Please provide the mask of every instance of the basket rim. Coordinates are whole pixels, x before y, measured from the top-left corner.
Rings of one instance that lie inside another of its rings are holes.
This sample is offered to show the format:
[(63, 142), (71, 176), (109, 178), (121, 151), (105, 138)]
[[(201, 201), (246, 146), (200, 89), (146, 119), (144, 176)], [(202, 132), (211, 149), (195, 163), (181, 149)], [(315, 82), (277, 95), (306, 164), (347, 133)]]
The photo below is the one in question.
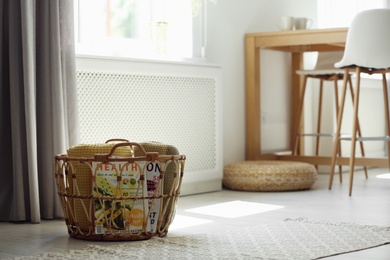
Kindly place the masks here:
[[(56, 160), (62, 160), (66, 161), (71, 160), (77, 160), (90, 162), (92, 161), (96, 162), (100, 162), (107, 163), (105, 162), (125, 161), (129, 162), (142, 161), (148, 161), (153, 162), (157, 160), (185, 160), (187, 156), (183, 155), (161, 155), (157, 152), (147, 152), (141, 144), (134, 142), (130, 142), (124, 139), (120, 139), (122, 142), (114, 144), (109, 153), (101, 154), (97, 153), (92, 157), (70, 157), (66, 154), (57, 154), (55, 157)], [(128, 157), (118, 156), (113, 156), (116, 149), (124, 146), (128, 146), (131, 148), (134, 146), (138, 147), (144, 154), (143, 156), (132, 156)], [(118, 141), (118, 139), (107, 140), (106, 143), (114, 140)]]
[(62, 160), (67, 161), (71, 160), (74, 161), (76, 160), (90, 162), (94, 161), (95, 162), (105, 162), (112, 161), (110, 162), (125, 161), (131, 162), (140, 161), (150, 161), (152, 162), (158, 160), (170, 160), (168, 159), (177, 160), (186, 160), (186, 156), (184, 155), (160, 155), (159, 153), (149, 152), (144, 156), (132, 156), (128, 157), (120, 156), (108, 156), (107, 158), (107, 154), (95, 154), (94, 157), (70, 157), (66, 154), (57, 154), (55, 157), (56, 160)]

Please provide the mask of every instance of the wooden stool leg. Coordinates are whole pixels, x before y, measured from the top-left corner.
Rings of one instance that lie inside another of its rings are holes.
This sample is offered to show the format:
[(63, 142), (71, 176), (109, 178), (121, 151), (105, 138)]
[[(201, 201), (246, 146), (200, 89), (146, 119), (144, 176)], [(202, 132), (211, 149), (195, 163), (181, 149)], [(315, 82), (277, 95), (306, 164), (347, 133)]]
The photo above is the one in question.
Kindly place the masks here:
[[(318, 106), (317, 124), (316, 139), (316, 147), (315, 154), (318, 158), (319, 154), (320, 136), (321, 130), (322, 114), (323, 88), (323, 79), (320, 79), (319, 95)], [(315, 166), (318, 171), (318, 165), (315, 165)]]
[[(338, 115), (339, 111), (339, 102), (338, 85), (338, 77), (336, 74), (334, 77), (334, 87), (335, 103), (335, 107), (336, 115)], [(340, 183), (342, 183), (342, 165), (339, 165), (339, 175)], [(342, 152), (341, 146), (341, 142), (339, 139), (339, 143), (338, 156), (342, 157), (341, 156)]]
[(358, 66), (356, 69), (356, 73), (357, 79), (355, 95), (353, 104), (354, 104), (353, 120), (352, 129), (351, 134), (352, 132), (351, 145), (350, 163), (349, 165), (350, 169), (349, 180), (349, 196), (353, 195), (352, 194), (353, 181), (354, 173), (355, 158), (356, 146), (357, 125), (358, 113), (359, 106), (360, 86), (360, 78), (361, 70)]
[(389, 164), (389, 170), (390, 168), (390, 138), (389, 140), (390, 134), (390, 124), (389, 105), (388, 98), (389, 98), (387, 86), (387, 82), (386, 75), (385, 73), (382, 73), (382, 82), (383, 88), (384, 102), (385, 116), (385, 120), (387, 132), (387, 149), (388, 149), (387, 153)]
[(341, 127), (344, 108), (345, 99), (347, 87), (347, 84), (349, 76), (348, 69), (345, 69), (345, 71), (343, 79), (343, 86), (341, 100), (337, 117), (337, 123), (336, 132), (334, 138), (332, 155), (331, 162), (330, 174), (329, 183), (329, 189), (333, 188), (332, 187), (333, 180), (334, 174), (334, 170), (337, 159), (337, 155), (339, 150), (340, 138), (340, 133)]
[[(354, 102), (354, 95), (353, 91), (352, 82), (351, 78), (349, 76), (349, 81), (350, 91), (351, 95), (352, 103)], [(359, 117), (357, 117), (357, 133), (359, 137), (362, 137), (361, 129), (359, 119)], [(362, 157), (365, 157), (365, 152), (364, 148), (363, 141), (359, 141)], [(368, 178), (368, 175), (367, 166), (364, 166), (365, 177)]]

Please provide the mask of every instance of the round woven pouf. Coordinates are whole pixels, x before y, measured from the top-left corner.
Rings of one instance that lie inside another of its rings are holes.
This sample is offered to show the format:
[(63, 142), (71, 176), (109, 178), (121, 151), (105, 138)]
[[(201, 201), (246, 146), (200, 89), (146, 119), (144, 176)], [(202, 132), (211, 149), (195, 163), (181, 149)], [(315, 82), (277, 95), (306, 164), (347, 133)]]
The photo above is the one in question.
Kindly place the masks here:
[(289, 191), (310, 189), (317, 177), (317, 172), (315, 167), (311, 164), (299, 162), (281, 161), (245, 161), (224, 166), (223, 181), (223, 185), (227, 188), (235, 190), (250, 191)]

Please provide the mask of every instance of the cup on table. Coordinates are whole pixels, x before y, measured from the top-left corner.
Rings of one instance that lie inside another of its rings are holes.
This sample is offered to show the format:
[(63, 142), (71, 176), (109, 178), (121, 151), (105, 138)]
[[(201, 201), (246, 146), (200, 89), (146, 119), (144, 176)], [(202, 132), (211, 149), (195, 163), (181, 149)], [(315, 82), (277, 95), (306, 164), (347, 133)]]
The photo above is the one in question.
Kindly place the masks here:
[(281, 30), (293, 30), (294, 26), (294, 17), (290, 16), (284, 16), (282, 18), (281, 16), (278, 26)]
[(299, 18), (295, 18), (294, 21), (295, 29), (298, 30), (306, 29), (310, 28), (312, 24), (312, 20), (307, 18), (301, 17)]

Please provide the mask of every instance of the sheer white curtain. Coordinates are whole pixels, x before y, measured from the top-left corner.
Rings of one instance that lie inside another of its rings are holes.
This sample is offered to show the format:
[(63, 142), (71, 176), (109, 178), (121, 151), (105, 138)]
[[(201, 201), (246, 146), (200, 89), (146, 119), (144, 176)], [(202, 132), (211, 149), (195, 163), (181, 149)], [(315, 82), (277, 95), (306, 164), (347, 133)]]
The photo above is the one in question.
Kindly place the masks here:
[(30, 221), (38, 224), (42, 218), (49, 219), (62, 216), (61, 208), (57, 199), (54, 177), (54, 158), (55, 154), (66, 152), (66, 148), (78, 142), (78, 115), (75, 70), (74, 39), (73, 29), (73, 0), (0, 0), (0, 140), (0, 221)]

